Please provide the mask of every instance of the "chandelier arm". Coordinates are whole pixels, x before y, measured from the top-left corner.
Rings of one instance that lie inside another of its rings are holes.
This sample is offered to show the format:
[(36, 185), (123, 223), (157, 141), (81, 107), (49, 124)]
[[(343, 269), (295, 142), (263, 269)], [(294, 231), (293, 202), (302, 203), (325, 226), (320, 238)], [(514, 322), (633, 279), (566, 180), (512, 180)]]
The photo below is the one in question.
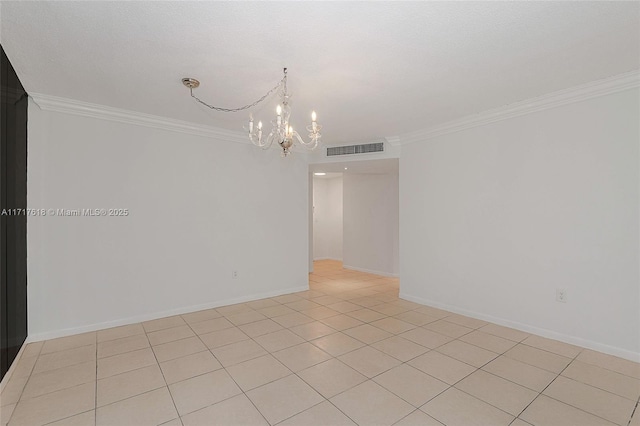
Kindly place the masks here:
[(278, 84), (271, 89), (264, 95), (256, 101), (251, 104), (245, 105), (241, 107), (237, 108), (227, 108), (217, 107), (209, 104), (203, 101), (193, 94), (193, 89), (194, 88), (190, 87), (190, 93), (191, 97), (201, 104), (213, 110), (223, 112), (237, 112), (249, 109), (257, 105), (268, 97), (284, 84), (286, 85), (286, 73), (285, 75), (278, 83)]

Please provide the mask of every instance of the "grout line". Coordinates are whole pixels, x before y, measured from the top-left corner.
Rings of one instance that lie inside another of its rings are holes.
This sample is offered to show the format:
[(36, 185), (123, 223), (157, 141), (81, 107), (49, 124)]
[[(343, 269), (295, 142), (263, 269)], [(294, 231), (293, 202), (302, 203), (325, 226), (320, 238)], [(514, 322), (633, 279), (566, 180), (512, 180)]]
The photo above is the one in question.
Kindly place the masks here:
[[(149, 347), (156, 361), (156, 364), (162, 375), (163, 379), (164, 382), (173, 404), (176, 413), (178, 417), (179, 420), (180, 418), (180, 423), (182, 423), (178, 409), (168, 384), (166, 378), (155, 353), (148, 337), (147, 333), (145, 331), (145, 335), (149, 344)], [(96, 411), (97, 413), (97, 409), (96, 407)], [(189, 327), (191, 330), (190, 326)]]

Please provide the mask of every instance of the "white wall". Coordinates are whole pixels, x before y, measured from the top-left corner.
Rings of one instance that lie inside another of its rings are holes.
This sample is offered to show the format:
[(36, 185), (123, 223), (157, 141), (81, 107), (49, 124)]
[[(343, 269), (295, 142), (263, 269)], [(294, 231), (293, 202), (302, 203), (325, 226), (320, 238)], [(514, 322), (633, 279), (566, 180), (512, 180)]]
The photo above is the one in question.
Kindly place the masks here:
[[(28, 202), (29, 208), (129, 208), (129, 217), (28, 217), (28, 279), (29, 337), (33, 340), (89, 330), (244, 300), (300, 290), (308, 288), (308, 171), (304, 157), (294, 155), (283, 160), (276, 150), (263, 151), (248, 144), (228, 142), (187, 134), (39, 109), (32, 102), (29, 113)], [(232, 280), (232, 269), (238, 270), (239, 278)]]
[(342, 260), (343, 254), (343, 181), (342, 176), (328, 178), (313, 178), (313, 200), (314, 204), (313, 219), (313, 252), (315, 260), (326, 259)]
[(398, 251), (399, 223), (398, 174), (344, 174), (343, 181), (343, 219), (344, 223), (343, 242), (343, 267), (392, 276), (397, 276), (399, 267)]
[[(442, 136), (423, 142), (403, 146), (400, 169), (401, 277), (401, 294), (407, 298), (450, 309), (629, 358), (640, 359), (639, 198), (639, 92), (634, 89)], [(558, 286), (567, 289), (568, 303), (560, 303), (555, 300)]]

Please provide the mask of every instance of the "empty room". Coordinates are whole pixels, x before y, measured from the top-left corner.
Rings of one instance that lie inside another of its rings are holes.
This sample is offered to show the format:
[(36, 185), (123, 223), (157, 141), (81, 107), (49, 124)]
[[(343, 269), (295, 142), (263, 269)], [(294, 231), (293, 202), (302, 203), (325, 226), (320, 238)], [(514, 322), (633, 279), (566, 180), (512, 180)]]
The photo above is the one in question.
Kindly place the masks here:
[(485, 2), (1, 1), (0, 6), (1, 83), (0, 132), (0, 426), (347, 426), (612, 426), (640, 425), (640, 2)]

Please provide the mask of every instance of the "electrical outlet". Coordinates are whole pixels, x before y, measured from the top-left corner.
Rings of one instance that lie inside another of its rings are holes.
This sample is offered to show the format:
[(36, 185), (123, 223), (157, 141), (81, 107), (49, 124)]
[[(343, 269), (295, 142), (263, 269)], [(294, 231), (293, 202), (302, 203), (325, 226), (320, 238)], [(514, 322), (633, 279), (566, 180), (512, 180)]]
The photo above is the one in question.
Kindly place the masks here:
[(238, 277), (238, 272), (237, 270), (233, 270), (232, 273), (232, 279), (237, 279)]
[(562, 288), (557, 288), (556, 291), (556, 301), (559, 302), (566, 303), (567, 301), (567, 293), (566, 289)]

